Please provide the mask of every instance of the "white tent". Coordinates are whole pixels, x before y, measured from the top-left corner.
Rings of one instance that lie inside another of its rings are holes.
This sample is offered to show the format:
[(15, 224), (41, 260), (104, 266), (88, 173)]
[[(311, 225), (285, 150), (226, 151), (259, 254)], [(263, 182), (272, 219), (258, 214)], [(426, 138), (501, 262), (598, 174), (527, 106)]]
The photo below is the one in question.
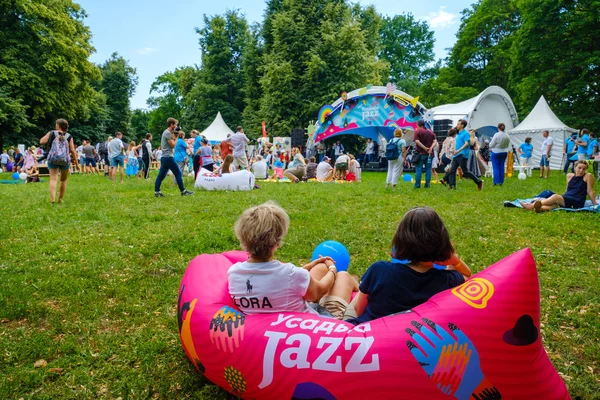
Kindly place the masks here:
[(431, 112), (434, 122), (434, 130), (437, 135), (444, 136), (449, 128), (456, 126), (459, 119), (465, 119), (468, 123), (467, 129), (476, 129), (482, 141), (485, 137), (490, 138), (497, 132), (497, 124), (503, 122), (508, 130), (514, 128), (518, 123), (518, 118), (516, 109), (508, 93), (500, 87), (496, 86), (490, 86), (477, 96), (456, 104), (448, 104), (435, 107), (429, 110)]
[(577, 130), (565, 126), (553, 112), (542, 95), (536, 105), (524, 121), (515, 128), (507, 131), (510, 137), (512, 144), (517, 148), (524, 142), (526, 137), (532, 137), (533, 152), (533, 156), (529, 164), (533, 166), (539, 165), (539, 161), (541, 157), (541, 146), (544, 139), (542, 135), (543, 130), (547, 130), (549, 134), (554, 140), (550, 162), (550, 168), (555, 170), (562, 168), (561, 163), (565, 139)]
[(234, 133), (227, 125), (223, 119), (219, 111), (216, 117), (209, 127), (206, 128), (201, 134), (201, 136), (205, 136), (211, 143), (211, 144), (215, 144), (219, 143), (227, 138), (228, 134), (232, 134)]

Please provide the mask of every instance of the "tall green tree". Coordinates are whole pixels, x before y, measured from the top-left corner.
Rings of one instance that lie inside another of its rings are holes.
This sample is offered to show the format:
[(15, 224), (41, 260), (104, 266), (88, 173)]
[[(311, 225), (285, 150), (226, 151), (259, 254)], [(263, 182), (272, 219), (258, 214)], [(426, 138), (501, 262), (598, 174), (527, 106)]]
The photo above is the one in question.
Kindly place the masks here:
[(424, 81), (432, 76), (435, 70), (433, 63), (435, 59), (434, 50), (434, 33), (429, 28), (427, 22), (416, 20), (412, 14), (408, 13), (384, 18), (380, 32), (381, 40), (381, 49), (378, 55), (390, 64), (388, 80), (396, 83), (398, 88), (414, 96), (420, 95), (420, 87)]
[(361, 26), (360, 15), (354, 14), (346, 1), (338, 0), (284, 0), (270, 17), (272, 44), (265, 48), (261, 85), (264, 93), (261, 102), (261, 114), (265, 116), (268, 128), (273, 135), (289, 135), (292, 128), (305, 126), (309, 121), (314, 119), (320, 107), (338, 97), (342, 91), (354, 89), (368, 83), (376, 84), (380, 82), (385, 63), (377, 59), (375, 51), (370, 48)]
[(514, 34), (519, 28), (521, 24), (521, 16), (514, 0), (482, 0), (463, 11), (462, 21), (457, 36), (457, 40), (450, 54), (448, 66), (458, 72), (457, 76), (460, 80), (456, 86), (473, 86), (479, 90), (483, 90), (487, 87), (493, 85), (501, 86), (510, 92), (508, 73), (510, 66), (510, 49), (514, 40)]
[(86, 15), (82, 8), (71, 0), (44, 0), (38, 1), (12, 0), (0, 2), (0, 106), (0, 141), (28, 143), (34, 143), (42, 133), (53, 127), (54, 120), (59, 118), (88, 120), (90, 110), (89, 103), (95, 98), (95, 91), (90, 82), (100, 77), (99, 69), (89, 61), (89, 57), (94, 51), (91, 42), (91, 32), (84, 22)]
[(260, 136), (262, 122), (264, 118), (261, 112), (261, 99), (263, 95), (263, 90), (260, 79), (263, 71), (262, 67), (265, 48), (260, 35), (260, 25), (251, 27), (251, 33), (243, 55), (242, 64), (242, 70), (244, 81), (244, 93), (245, 107), (243, 113), (243, 124), (251, 138)]
[(522, 113), (531, 110), (541, 95), (544, 95), (557, 115), (566, 123), (575, 128), (597, 129), (600, 124), (600, 50), (598, 31), (600, 24), (600, 2), (591, 0), (576, 1), (518, 0), (517, 4), (521, 13), (523, 22), (512, 43), (512, 61), (510, 73), (511, 84), (516, 88), (515, 102)]
[(130, 131), (130, 135), (138, 142), (142, 140), (149, 131), (148, 127), (150, 122), (150, 112), (146, 110), (140, 109), (136, 109), (132, 111)]
[(111, 56), (100, 68), (102, 73), (102, 91), (106, 97), (106, 104), (108, 111), (108, 120), (106, 124), (106, 134), (111, 135), (118, 131), (122, 132), (128, 138), (130, 119), (131, 121), (130, 98), (135, 92), (138, 81), (136, 70), (121, 56), (115, 52)]
[(236, 10), (228, 10), (224, 16), (204, 16), (204, 27), (197, 30), (202, 56), (202, 64), (196, 84), (192, 86), (186, 96), (186, 102), (191, 108), (185, 116), (195, 122), (195, 128), (202, 129), (208, 126), (213, 120), (219, 111), (226, 122), (233, 126), (241, 124), (245, 103), (244, 87), (245, 83), (242, 64), (244, 51), (250, 38), (250, 31), (245, 17)]

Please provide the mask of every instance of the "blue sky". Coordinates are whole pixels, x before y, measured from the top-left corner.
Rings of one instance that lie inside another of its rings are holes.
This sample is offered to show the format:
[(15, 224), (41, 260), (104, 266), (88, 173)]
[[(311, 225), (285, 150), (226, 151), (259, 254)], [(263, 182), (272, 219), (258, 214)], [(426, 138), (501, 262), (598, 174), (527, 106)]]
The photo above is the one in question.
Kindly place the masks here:
[[(86, 11), (88, 15), (86, 23), (91, 29), (96, 52), (91, 58), (92, 62), (103, 63), (115, 50), (127, 59), (132, 67), (136, 68), (138, 74), (139, 82), (136, 92), (131, 100), (132, 108), (146, 108), (146, 102), (152, 82), (160, 75), (181, 66), (199, 64), (201, 57), (195, 28), (202, 26), (204, 14), (211, 15), (222, 14), (228, 9), (240, 9), (250, 23), (262, 21), (265, 4), (264, 0), (229, 0), (207, 1), (181, 0), (76, 0)], [(363, 5), (373, 4), (379, 13), (390, 16), (410, 11), (418, 19), (427, 20), (435, 34), (436, 42), (435, 51), (438, 58), (446, 57), (446, 49), (454, 44), (460, 21), (460, 11), (469, 6), (473, 0), (438, 1), (370, 0), (358, 0)]]

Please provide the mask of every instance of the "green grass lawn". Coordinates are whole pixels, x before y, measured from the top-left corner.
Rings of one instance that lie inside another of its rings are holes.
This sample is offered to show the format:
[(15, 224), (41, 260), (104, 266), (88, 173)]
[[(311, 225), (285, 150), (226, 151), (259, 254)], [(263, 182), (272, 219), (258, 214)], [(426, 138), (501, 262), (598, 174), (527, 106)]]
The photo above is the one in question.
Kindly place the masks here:
[[(178, 288), (186, 266), (195, 255), (240, 248), (231, 228), (243, 209), (273, 198), (289, 212), (291, 228), (277, 257), (298, 264), (307, 263), (314, 247), (323, 240), (334, 239), (344, 243), (352, 256), (350, 271), (361, 275), (373, 261), (388, 258), (391, 240), (402, 214), (415, 205), (431, 205), (443, 218), (458, 252), (475, 272), (520, 249), (530, 246), (536, 258), (540, 275), (543, 341), (551, 359), (568, 386), (572, 396), (585, 399), (600, 398), (600, 253), (599, 249), (600, 221), (598, 214), (555, 212), (542, 214), (502, 208), (502, 200), (531, 196), (546, 188), (563, 193), (565, 185), (563, 175), (554, 171), (549, 181), (532, 178), (525, 180), (509, 179), (503, 187), (493, 187), (488, 178), (481, 194), (470, 180), (459, 183), (457, 192), (438, 185), (415, 191), (410, 184), (400, 182), (396, 191), (384, 190), (384, 173), (364, 173), (361, 184), (262, 184), (262, 189), (249, 192), (199, 192), (183, 199), (168, 178), (163, 185), (164, 199), (153, 198), (153, 182), (133, 179), (119, 185), (97, 176), (70, 176), (65, 204), (49, 205), (48, 183), (0, 186), (0, 399), (117, 398), (171, 398), (224, 399), (227, 394), (195, 372), (181, 347), (177, 331), (176, 306)], [(37, 368), (33, 364), (44, 359), (48, 365)], [(192, 187), (191, 178), (186, 178), (188, 188)], [(0, 179), (9, 179), (9, 174), (1, 174)]]

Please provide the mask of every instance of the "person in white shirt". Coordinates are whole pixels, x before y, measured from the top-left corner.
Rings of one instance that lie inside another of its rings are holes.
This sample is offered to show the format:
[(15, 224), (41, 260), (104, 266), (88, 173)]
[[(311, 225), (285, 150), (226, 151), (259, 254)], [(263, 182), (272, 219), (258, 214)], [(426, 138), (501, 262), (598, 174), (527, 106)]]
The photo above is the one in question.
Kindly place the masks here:
[(297, 267), (291, 263), (284, 263), (275, 259), (274, 252), (283, 245), (282, 241), (289, 228), (290, 218), (283, 209), (271, 201), (261, 205), (247, 209), (235, 223), (234, 231), (243, 249), (249, 253), (248, 261), (235, 263), (228, 269), (228, 289), (234, 304), (245, 314), (292, 312), (302, 312), (318, 314), (314, 306), (307, 302), (317, 302), (333, 316), (339, 319), (357, 317), (348, 308), (352, 291), (358, 291), (358, 282), (346, 272), (337, 272), (334, 261), (329, 257), (320, 257), (302, 268)]
[(491, 158), (493, 173), (493, 181), (494, 186), (503, 184), (505, 175), (505, 164), (510, 146), (510, 139), (508, 135), (505, 131), (505, 124), (501, 122), (498, 126), (498, 132), (494, 134), (489, 146), (491, 153)]
[(335, 164), (335, 171), (334, 173), (335, 179), (341, 180), (345, 179), (345, 176), (348, 170), (348, 165), (350, 161), (350, 159), (347, 155), (342, 152), (336, 159)]
[(540, 178), (544, 178), (547, 179), (549, 175), (551, 151), (554, 143), (553, 138), (549, 136), (549, 132), (545, 129), (542, 133), (544, 139), (541, 146), (540, 172)]
[(331, 181), (333, 178), (333, 168), (330, 163), (330, 157), (325, 156), (322, 161), (318, 164), (317, 169), (316, 177), (318, 182), (322, 182)]
[(264, 158), (260, 155), (259, 154), (256, 158), (256, 163), (255, 161), (252, 165), (252, 171), (256, 179), (266, 179), (268, 175), (267, 174), (267, 163), (262, 159)]
[(108, 145), (108, 154), (110, 162), (110, 179), (115, 181), (116, 177), (116, 172), (118, 168), (120, 171), (120, 182), (123, 183), (124, 167), (124, 146), (122, 140), (122, 136), (123, 136), (121, 132), (116, 132), (115, 136)]
[(372, 140), (373, 139), (368, 138), (367, 140), (367, 144), (364, 152), (363, 153), (365, 154), (364, 163), (362, 164), (366, 165), (374, 159), (374, 144)]
[(238, 126), (236, 132), (232, 135), (226, 139), (226, 142), (231, 143), (233, 147), (233, 153), (234, 161), (233, 165), (239, 169), (248, 169), (248, 161), (245, 149), (246, 144), (250, 142), (246, 136), (242, 127)]

